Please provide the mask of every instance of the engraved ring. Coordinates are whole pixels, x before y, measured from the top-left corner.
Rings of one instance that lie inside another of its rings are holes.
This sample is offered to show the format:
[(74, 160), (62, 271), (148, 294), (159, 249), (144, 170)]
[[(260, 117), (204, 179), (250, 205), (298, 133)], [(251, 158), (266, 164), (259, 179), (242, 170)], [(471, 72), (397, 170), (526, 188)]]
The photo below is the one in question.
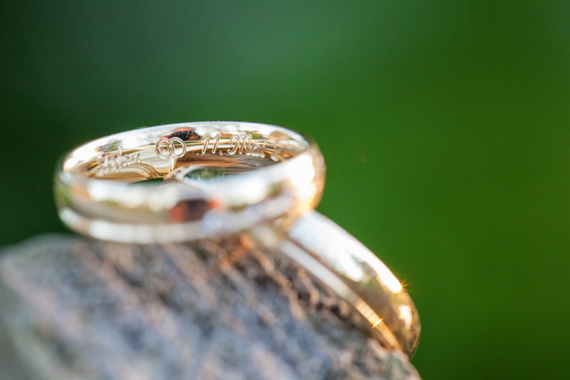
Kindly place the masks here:
[[(265, 221), (277, 219), (293, 219), (314, 208), (320, 198), (323, 186), (325, 168), (321, 153), (315, 143), (300, 134), (284, 128), (265, 124), (234, 122), (203, 122), (166, 125), (139, 129), (98, 139), (77, 148), (65, 156), (58, 167), (55, 179), (55, 196), (60, 218), (71, 229), (100, 239), (134, 243), (170, 242), (191, 240), (244, 230)], [(206, 186), (190, 186), (165, 180), (189, 167), (193, 169), (191, 175), (210, 176)], [(248, 172), (238, 176), (225, 175), (244, 171)]]
[(140, 129), (99, 139), (75, 149), (62, 160), (55, 178), (55, 195), (60, 217), (66, 225), (79, 232), (105, 240), (140, 243), (185, 241), (245, 230), (269, 248), (286, 254), (338, 294), (356, 310), (373, 336), (385, 346), (412, 356), (417, 348), (421, 328), (417, 311), (409, 295), (397, 279), (381, 260), (341, 227), (313, 210), (320, 199), (324, 182), (324, 161), (315, 143), (308, 138), (284, 128), (262, 124), (234, 122), (176, 124)]

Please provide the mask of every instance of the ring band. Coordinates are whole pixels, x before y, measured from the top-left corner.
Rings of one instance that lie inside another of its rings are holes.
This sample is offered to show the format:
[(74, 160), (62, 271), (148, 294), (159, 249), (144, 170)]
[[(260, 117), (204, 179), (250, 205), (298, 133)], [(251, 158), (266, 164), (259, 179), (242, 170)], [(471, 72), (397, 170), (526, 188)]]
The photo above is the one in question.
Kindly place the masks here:
[[(236, 122), (202, 122), (165, 125), (129, 131), (98, 139), (75, 149), (60, 162), (55, 180), (55, 196), (61, 220), (71, 229), (100, 239), (122, 242), (141, 243), (186, 241), (244, 230), (260, 223), (278, 218), (295, 218), (312, 209), (319, 201), (323, 187), (325, 170), (322, 155), (314, 142), (298, 133), (281, 127), (263, 124)], [(218, 177), (201, 182), (193, 181), (194, 186), (180, 183), (135, 183), (142, 181), (168, 179), (186, 171), (217, 171)], [(240, 176), (224, 175), (241, 171), (248, 171)]]
[(391, 347), (405, 353), (411, 358), (417, 349), (421, 328), (418, 312), (411, 298), (396, 277), (382, 261), (360, 242), (337, 224), (315, 211), (303, 215), (287, 232), (267, 225), (254, 228), (252, 232), (256, 238), (267, 246), (284, 253), (310, 272), (318, 279), (329, 287), (356, 309), (370, 329), (373, 336), (387, 347)]

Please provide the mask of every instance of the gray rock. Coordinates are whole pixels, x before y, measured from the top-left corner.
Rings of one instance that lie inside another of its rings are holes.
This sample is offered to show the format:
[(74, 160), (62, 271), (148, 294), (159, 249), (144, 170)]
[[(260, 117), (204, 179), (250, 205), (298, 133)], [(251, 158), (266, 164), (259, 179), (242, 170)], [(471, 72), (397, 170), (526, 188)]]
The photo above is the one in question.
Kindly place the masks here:
[(347, 304), (311, 278), (304, 270), (279, 253), (264, 251), (246, 234), (222, 240), (205, 240), (184, 244), (140, 246), (108, 243), (61, 235), (40, 236), (4, 250), (0, 255), (0, 336), (0, 379), (26, 379), (56, 380), (76, 379), (135, 380), (216, 379), (233, 380), (244, 379), (420, 379), (417, 373), (404, 354), (387, 351), (361, 331), (360, 321)]

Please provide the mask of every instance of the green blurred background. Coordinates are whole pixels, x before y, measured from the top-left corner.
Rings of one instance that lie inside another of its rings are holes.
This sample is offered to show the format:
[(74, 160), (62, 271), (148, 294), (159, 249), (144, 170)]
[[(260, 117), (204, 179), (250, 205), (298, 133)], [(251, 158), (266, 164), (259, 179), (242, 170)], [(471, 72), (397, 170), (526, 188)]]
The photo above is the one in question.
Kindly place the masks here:
[(137, 127), (185, 121), (240, 120), (273, 123), (306, 132), (318, 141), (328, 166), (326, 191), (319, 210), (347, 229), (380, 256), (406, 284), (420, 311), (423, 325), (422, 341), (413, 362), (425, 379), (505, 379), (568, 378), (570, 255), (570, 2), (438, 1), (359, 2), (355, 1), (219, 2), (3, 2), (0, 6), (0, 112), (2, 148), (0, 152), (0, 245), (15, 243), (35, 234), (65, 230), (57, 218), (51, 195), (52, 172), (58, 157), (74, 146), (100, 136)]

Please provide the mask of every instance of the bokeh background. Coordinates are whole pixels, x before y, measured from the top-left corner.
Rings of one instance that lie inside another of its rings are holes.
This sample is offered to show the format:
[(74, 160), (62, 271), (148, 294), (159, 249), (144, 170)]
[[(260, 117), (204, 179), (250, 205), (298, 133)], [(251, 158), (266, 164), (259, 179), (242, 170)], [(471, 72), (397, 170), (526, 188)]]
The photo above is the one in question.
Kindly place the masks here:
[(51, 193), (52, 173), (58, 157), (76, 145), (107, 134), (143, 126), (199, 120), (240, 120), (272, 123), (297, 129), (316, 138), (328, 165), (326, 191), (319, 209), (375, 251), (406, 284), (421, 313), (423, 337), (413, 361), (424, 379), (526, 379), (570, 377), (568, 362), (570, 331), (570, 2), (458, 1), (310, 1), (98, 2), (4, 1), (0, 3), (0, 200), (0, 245), (16, 243), (35, 234), (65, 230), (57, 219)]

